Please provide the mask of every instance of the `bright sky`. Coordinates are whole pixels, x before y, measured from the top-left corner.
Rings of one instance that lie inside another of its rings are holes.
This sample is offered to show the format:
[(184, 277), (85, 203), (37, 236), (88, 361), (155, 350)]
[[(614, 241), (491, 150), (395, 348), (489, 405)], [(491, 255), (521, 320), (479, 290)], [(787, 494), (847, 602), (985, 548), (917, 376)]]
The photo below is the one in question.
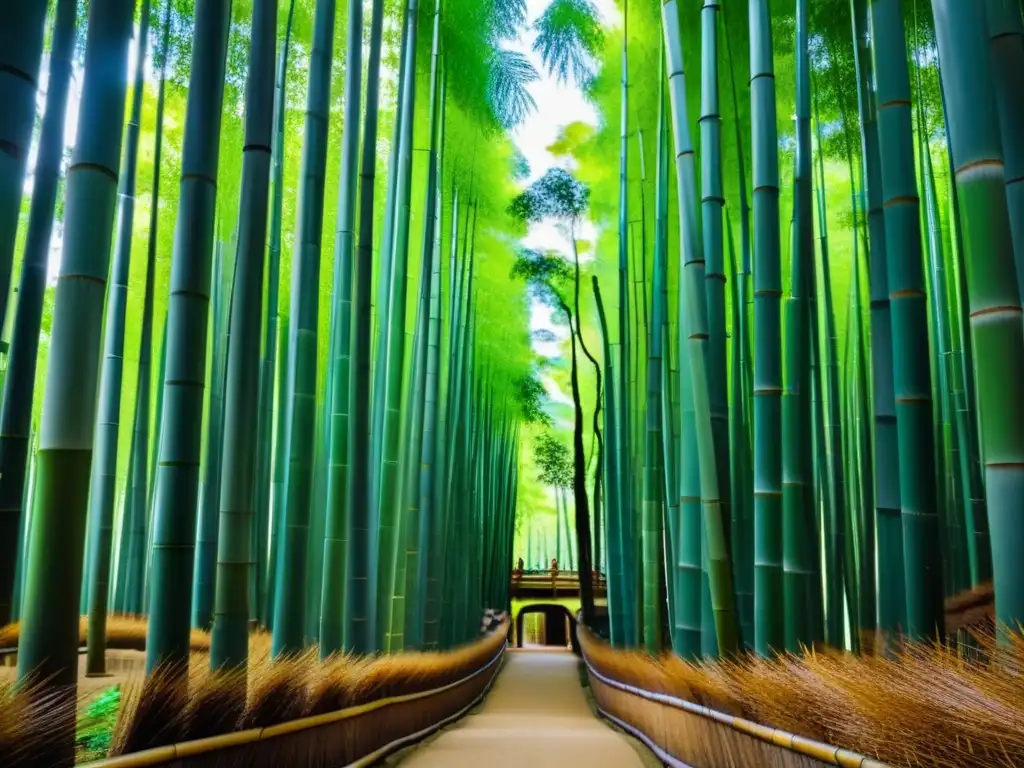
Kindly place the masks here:
[[(529, 182), (534, 181), (553, 165), (566, 163), (552, 156), (547, 147), (554, 143), (563, 127), (574, 122), (583, 122), (597, 126), (598, 113), (572, 82), (560, 83), (546, 71), (540, 56), (531, 49), (537, 34), (531, 28), (517, 41), (508, 47), (527, 56), (540, 75), (540, 79), (527, 87), (538, 107), (512, 133), (512, 141), (530, 164)], [(531, 331), (548, 330), (559, 340), (554, 342), (534, 342), (534, 350), (547, 357), (559, 357), (561, 342), (569, 336), (565, 324), (553, 325), (551, 309), (534, 302), (531, 308)], [(550, 221), (531, 225), (522, 245), (535, 249), (559, 251), (568, 254), (569, 245), (562, 233)], [(619, 14), (613, 0), (593, 0), (607, 25), (617, 22)], [(551, 0), (527, 0), (528, 15), (531, 25), (543, 12)], [(572, 403), (550, 378), (545, 378), (544, 383), (550, 397), (557, 402)], [(593, 227), (587, 222), (582, 227), (581, 238), (594, 239)]]

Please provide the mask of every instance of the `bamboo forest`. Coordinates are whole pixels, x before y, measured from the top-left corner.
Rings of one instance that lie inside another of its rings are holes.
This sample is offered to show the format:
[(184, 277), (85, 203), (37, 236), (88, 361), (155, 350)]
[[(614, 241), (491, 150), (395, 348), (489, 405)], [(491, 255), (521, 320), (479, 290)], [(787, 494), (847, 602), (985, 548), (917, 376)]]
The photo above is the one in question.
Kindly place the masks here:
[(1024, 173), (1024, 0), (0, 0), (0, 766), (552, 766), (1024, 766)]

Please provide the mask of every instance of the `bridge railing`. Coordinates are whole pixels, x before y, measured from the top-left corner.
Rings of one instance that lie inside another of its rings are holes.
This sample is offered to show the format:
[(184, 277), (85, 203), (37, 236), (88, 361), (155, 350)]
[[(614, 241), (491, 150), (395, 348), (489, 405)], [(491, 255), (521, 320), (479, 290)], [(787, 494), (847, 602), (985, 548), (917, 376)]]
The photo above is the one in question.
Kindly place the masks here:
[[(332, 765), (350, 768), (374, 765), (395, 750), (419, 740), (463, 715), (484, 697), (497, 675), (507, 644), (509, 625), (506, 619), (494, 631), (461, 652), (450, 654), (452, 665), (451, 674), (433, 675), (435, 680), (459, 675), (456, 680), (424, 689), (423, 680), (366, 680), (365, 686), (388, 696), (329, 713), (304, 717), (261, 728), (257, 728), (140, 751), (87, 764), (85, 768), (138, 768), (160, 766), (179, 768), (203, 768), (227, 765), (244, 765), (248, 768), (270, 768), (276, 766)], [(415, 668), (416, 657), (427, 657), (431, 654), (408, 654)]]
[(844, 768), (887, 768), (886, 764), (857, 753), (745, 719), (738, 714), (721, 711), (677, 696), (678, 691), (668, 691), (658, 660), (637, 652), (615, 650), (579, 623), (577, 632), (592, 692), (600, 715), (643, 741), (667, 765), (679, 768), (707, 768), (725, 765), (771, 766), (783, 768), (809, 768), (813, 766), (840, 766)]

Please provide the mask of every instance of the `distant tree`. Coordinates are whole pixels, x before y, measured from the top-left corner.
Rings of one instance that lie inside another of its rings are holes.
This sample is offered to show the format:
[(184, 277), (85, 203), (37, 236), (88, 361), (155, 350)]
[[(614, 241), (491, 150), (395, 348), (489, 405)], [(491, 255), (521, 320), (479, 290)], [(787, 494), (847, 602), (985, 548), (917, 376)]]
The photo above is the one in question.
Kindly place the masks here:
[(514, 396), (519, 406), (521, 417), (524, 423), (539, 424), (543, 426), (551, 426), (551, 418), (544, 409), (547, 397), (545, 388), (534, 372), (530, 372), (517, 379)]
[(574, 295), (572, 308), (562, 294), (569, 279), (569, 268), (559, 256), (530, 250), (522, 251), (513, 267), (512, 276), (526, 280), (532, 295), (544, 303), (561, 309), (567, 317), (571, 335), (571, 380), (575, 419), (573, 440), (575, 521), (582, 606), (585, 621), (589, 623), (593, 615), (593, 598), (591, 532), (589, 501), (586, 487), (587, 467), (583, 436), (583, 414), (578, 374), (577, 343), (592, 364), (597, 374), (597, 395), (592, 427), (598, 443), (598, 458), (594, 484), (595, 511), (600, 509), (601, 472), (603, 445), (600, 432), (601, 384), (600, 366), (587, 348), (583, 339), (579, 316), (580, 264), (576, 235), (589, 201), (590, 189), (565, 169), (551, 168), (513, 200), (507, 208), (511, 216), (525, 222), (537, 222), (547, 219), (555, 219), (567, 225), (573, 258), (572, 284)]

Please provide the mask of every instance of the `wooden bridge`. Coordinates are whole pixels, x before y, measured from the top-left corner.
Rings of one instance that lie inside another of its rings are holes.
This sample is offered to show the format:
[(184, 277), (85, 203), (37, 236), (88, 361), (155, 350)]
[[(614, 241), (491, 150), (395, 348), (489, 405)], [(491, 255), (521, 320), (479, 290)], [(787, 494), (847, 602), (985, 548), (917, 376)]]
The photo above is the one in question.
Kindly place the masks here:
[[(510, 595), (513, 599), (578, 598), (580, 594), (579, 572), (562, 570), (514, 570), (511, 575), (511, 584)], [(605, 599), (607, 592), (606, 577), (602, 574), (594, 572), (594, 599)]]

